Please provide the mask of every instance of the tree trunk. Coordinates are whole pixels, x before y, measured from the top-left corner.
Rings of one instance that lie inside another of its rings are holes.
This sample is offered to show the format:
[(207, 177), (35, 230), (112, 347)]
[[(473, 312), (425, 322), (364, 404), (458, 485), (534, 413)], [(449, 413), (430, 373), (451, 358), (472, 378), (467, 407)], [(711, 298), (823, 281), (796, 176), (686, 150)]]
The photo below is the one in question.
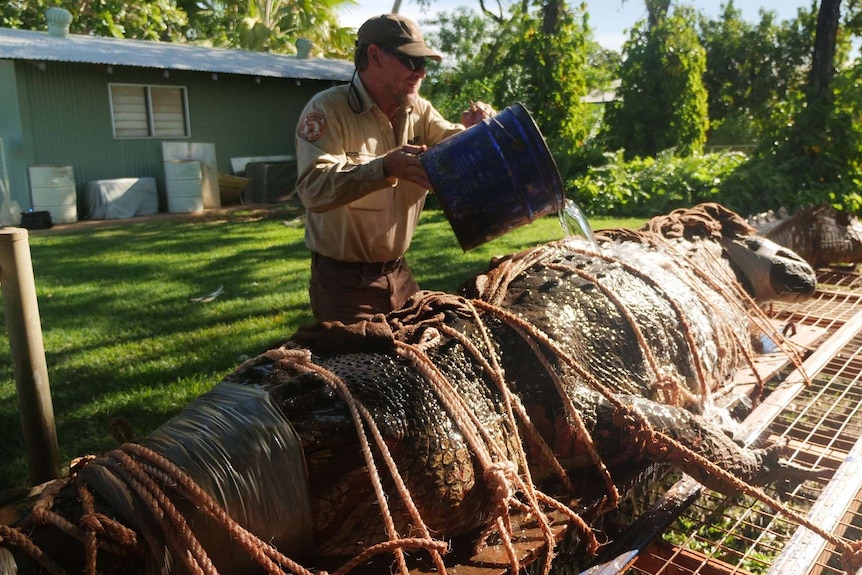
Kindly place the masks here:
[(819, 102), (824, 103), (831, 101), (831, 91), (830, 86), (835, 70), (835, 58), (840, 15), (841, 0), (821, 0), (820, 8), (818, 14), (811, 68), (809, 78), (809, 103)]
[(810, 182), (834, 182), (838, 176), (835, 164), (840, 159), (834, 156), (836, 139), (840, 139), (843, 127), (833, 133), (836, 114), (831, 86), (835, 71), (835, 59), (841, 0), (821, 0), (818, 14), (811, 67), (805, 92), (806, 106), (797, 115), (795, 125), (795, 135), (793, 145), (795, 152), (808, 161), (799, 164), (799, 176)]
[(565, 0), (549, 0), (543, 7), (542, 11), (543, 19), (543, 23), (542, 32), (547, 35), (553, 35), (558, 31), (560, 20), (565, 11), (566, 7)]
[(648, 24), (649, 28), (653, 28), (657, 26), (660, 21), (666, 19), (669, 11), (671, 0), (645, 0), (645, 4), (648, 12)]

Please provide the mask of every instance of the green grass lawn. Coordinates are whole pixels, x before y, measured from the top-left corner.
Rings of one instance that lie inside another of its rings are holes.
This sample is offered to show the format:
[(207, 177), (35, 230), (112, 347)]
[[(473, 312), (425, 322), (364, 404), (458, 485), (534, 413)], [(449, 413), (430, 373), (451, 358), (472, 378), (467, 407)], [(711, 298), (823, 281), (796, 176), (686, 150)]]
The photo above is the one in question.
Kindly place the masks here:
[[(30, 234), (30, 245), (61, 457), (65, 464), (75, 456), (104, 452), (118, 444), (108, 430), (113, 418), (127, 419), (136, 433), (144, 436), (169, 418), (193, 398), (206, 391), (244, 360), (289, 337), (302, 324), (313, 320), (307, 304), (309, 261), (297, 208), (285, 205), (262, 211), (243, 210), (187, 220), (125, 221), (112, 225)], [(492, 256), (509, 253), (564, 237), (557, 216), (547, 216), (466, 253), (461, 250), (443, 213), (432, 206), (426, 210), (408, 256), (415, 274), (424, 289), (453, 291), (471, 276), (483, 270)], [(0, 492), (27, 486), (27, 465), (6, 329), (0, 335), (0, 426), (4, 431), (0, 449)], [(639, 227), (644, 220), (590, 220), (594, 229), (619, 226)], [(211, 303), (194, 303), (189, 300), (212, 292), (222, 285), (225, 292)]]

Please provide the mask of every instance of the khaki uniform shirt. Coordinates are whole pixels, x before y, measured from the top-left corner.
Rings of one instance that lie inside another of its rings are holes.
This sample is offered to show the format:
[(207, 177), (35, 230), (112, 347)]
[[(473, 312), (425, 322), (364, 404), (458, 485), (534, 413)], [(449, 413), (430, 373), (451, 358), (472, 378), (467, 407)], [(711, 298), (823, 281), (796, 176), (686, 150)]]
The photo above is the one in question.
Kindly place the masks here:
[(307, 211), (305, 242), (310, 249), (329, 257), (344, 261), (379, 262), (397, 259), (408, 250), (428, 191), (408, 181), (392, 182), (384, 176), (382, 155), (405, 144), (432, 146), (465, 129), (463, 125), (446, 121), (428, 101), (420, 98), (411, 108), (400, 109), (393, 128), (387, 116), (374, 104), (357, 75), (353, 81), (359, 95), (358, 102), (355, 92), (350, 96), (355, 108), (360, 104), (360, 112), (354, 112), (348, 103), (349, 84), (334, 87), (317, 94), (306, 106), (297, 127), (296, 138), (298, 169), (297, 192)]

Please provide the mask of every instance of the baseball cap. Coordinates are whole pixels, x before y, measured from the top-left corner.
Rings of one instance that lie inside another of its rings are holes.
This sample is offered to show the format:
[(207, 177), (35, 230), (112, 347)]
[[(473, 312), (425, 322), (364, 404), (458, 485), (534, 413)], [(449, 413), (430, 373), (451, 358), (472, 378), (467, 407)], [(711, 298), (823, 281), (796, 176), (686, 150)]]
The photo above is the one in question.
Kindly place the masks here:
[(369, 19), (359, 27), (357, 38), (357, 45), (367, 45), (372, 43), (388, 47), (408, 56), (431, 58), (438, 62), (442, 62), (442, 57), (426, 45), (420, 30), (416, 23), (409, 19), (397, 14), (383, 14)]

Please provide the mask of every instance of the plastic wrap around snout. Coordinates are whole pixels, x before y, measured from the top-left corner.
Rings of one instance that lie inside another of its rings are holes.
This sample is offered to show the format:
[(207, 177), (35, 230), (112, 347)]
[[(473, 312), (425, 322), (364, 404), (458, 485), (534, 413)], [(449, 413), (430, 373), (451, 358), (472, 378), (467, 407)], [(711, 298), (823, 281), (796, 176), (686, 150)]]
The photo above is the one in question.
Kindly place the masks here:
[[(257, 388), (223, 382), (192, 402), (175, 417), (159, 428), (140, 443), (165, 457), (189, 475), (238, 523), (264, 541), (272, 544), (287, 556), (296, 556), (309, 551), (313, 545), (311, 505), (303, 452), (296, 432), (273, 403), (267, 393)], [(157, 573), (166, 568), (174, 572), (183, 571), (178, 561), (169, 559), (163, 535), (151, 517), (143, 513), (143, 507), (110, 471), (98, 465), (87, 465), (82, 472), (90, 486), (103, 496), (143, 535), (152, 560), (163, 565), (152, 565)], [(225, 530), (191, 502), (176, 498), (171, 501), (181, 512), (219, 572), (242, 572), (251, 560)]]

